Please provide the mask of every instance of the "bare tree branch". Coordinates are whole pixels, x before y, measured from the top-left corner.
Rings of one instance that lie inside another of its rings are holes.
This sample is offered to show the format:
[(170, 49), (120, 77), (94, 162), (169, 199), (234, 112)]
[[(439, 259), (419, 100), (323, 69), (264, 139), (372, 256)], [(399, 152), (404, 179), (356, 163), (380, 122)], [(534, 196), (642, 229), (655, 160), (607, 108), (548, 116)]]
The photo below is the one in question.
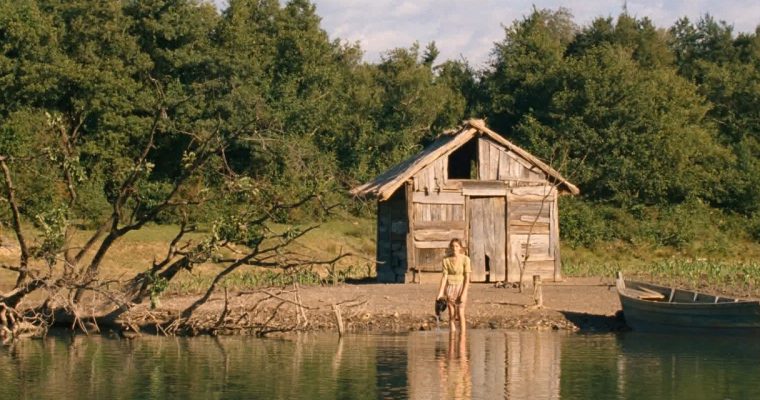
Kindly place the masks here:
[(6, 162), (7, 156), (0, 156), (0, 166), (3, 172), (6, 190), (6, 199), (11, 209), (13, 227), (20, 249), (20, 267), (15, 287), (18, 288), (24, 283), (28, 275), (29, 250), (26, 241), (21, 225), (21, 219), (17, 201), (15, 197), (15, 190), (12, 179), (10, 170)]

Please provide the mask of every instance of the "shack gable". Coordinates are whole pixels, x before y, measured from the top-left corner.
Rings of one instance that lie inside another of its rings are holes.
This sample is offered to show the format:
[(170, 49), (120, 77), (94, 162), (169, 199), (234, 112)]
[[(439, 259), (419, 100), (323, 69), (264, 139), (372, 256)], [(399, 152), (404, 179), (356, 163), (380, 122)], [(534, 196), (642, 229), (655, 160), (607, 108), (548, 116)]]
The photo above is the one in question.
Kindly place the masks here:
[(488, 137), (480, 136), (475, 136), (460, 147), (442, 155), (412, 176), (413, 191), (438, 192), (444, 190), (456, 190), (461, 188), (461, 181), (471, 180), (492, 181), (501, 181), (507, 183), (511, 186), (524, 185), (538, 185), (551, 184), (548, 175), (538, 167), (518, 154), (501, 145)]
[[(375, 196), (382, 201), (388, 199), (392, 194), (409, 180), (414, 179), (420, 187), (434, 190), (442, 186), (442, 182), (451, 179), (466, 179), (516, 181), (535, 181), (548, 180), (561, 191), (578, 195), (579, 190), (556, 171), (539, 159), (487, 128), (481, 120), (468, 120), (460, 130), (443, 133), (429, 146), (416, 155), (402, 162), (369, 182), (352, 189), (351, 193), (358, 196)], [(471, 156), (475, 151), (476, 157)]]

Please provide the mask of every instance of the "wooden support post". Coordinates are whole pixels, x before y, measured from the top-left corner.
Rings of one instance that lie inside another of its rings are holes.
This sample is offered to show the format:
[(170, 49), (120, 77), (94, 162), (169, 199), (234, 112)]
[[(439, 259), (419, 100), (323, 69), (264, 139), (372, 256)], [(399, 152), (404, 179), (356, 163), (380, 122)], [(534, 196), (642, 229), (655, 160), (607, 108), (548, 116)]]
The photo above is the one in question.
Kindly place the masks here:
[(543, 305), (542, 284), (541, 275), (533, 275), (533, 295), (536, 307), (542, 309)]
[(339, 305), (334, 304), (332, 307), (335, 314), (338, 328), (339, 337), (342, 337), (344, 333), (344, 327), (341, 314), (340, 307)]
[(420, 272), (419, 268), (416, 267), (412, 268), (412, 282), (414, 283), (421, 284), (421, 279)]

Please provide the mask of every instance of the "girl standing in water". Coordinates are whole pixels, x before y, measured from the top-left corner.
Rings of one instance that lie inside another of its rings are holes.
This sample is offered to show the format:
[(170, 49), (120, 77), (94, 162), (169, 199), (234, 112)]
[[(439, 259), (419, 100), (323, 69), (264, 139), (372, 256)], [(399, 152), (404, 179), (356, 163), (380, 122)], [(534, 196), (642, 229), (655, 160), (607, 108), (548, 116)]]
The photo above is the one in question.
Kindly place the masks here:
[(449, 256), (443, 259), (443, 266), (442, 277), (437, 297), (436, 299), (445, 298), (448, 304), (450, 331), (456, 331), (455, 321), (458, 317), (460, 324), (460, 328), (463, 332), (466, 328), (465, 315), (465, 308), (469, 284), (469, 276), (471, 272), (471, 265), (470, 258), (464, 254), (464, 248), (460, 240), (455, 238), (450, 241), (449, 248)]

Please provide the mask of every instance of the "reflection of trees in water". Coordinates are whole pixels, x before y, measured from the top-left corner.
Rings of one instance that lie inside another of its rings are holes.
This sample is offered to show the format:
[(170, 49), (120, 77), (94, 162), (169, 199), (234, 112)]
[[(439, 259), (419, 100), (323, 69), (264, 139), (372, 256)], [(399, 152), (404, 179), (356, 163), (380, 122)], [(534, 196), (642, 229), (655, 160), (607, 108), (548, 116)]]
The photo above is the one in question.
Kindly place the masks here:
[(0, 380), (4, 386), (0, 399), (32, 398), (36, 399), (95, 398), (184, 398), (188, 399), (229, 398), (299, 398), (306, 399), (331, 398), (378, 399), (376, 367), (375, 339), (369, 336), (344, 338), (342, 344), (335, 338), (302, 336), (279, 340), (264, 340), (252, 338), (173, 338), (144, 336), (134, 340), (116, 340), (100, 337), (76, 336), (72, 339), (61, 337), (38, 341), (18, 341), (13, 347), (0, 349)]
[(628, 333), (622, 335), (601, 335), (573, 336), (564, 341), (562, 351), (562, 398), (582, 398), (589, 393), (606, 394), (612, 398), (632, 399), (649, 398), (679, 398), (698, 399), (728, 398), (741, 399), (760, 398), (760, 341), (749, 337), (704, 336), (690, 335), (664, 335)]
[(617, 337), (617, 343), (620, 347), (625, 367), (618, 379), (625, 382), (625, 398), (639, 398), (643, 395), (653, 398), (687, 398), (691, 399), (710, 398), (760, 399), (760, 342), (756, 337), (659, 335), (629, 334)]
[(492, 331), (469, 330), (464, 337), (443, 332), (423, 332), (397, 336), (349, 335), (340, 340), (335, 335), (304, 335), (278, 339), (228, 337), (170, 338), (144, 336), (134, 340), (115, 340), (102, 337), (67, 336), (41, 340), (24, 340), (0, 349), (0, 399), (129, 398), (292, 398), (296, 399), (343, 398), (482, 399), (679, 398), (760, 398), (760, 342), (751, 338), (683, 337), (648, 335), (574, 335), (546, 332)]

